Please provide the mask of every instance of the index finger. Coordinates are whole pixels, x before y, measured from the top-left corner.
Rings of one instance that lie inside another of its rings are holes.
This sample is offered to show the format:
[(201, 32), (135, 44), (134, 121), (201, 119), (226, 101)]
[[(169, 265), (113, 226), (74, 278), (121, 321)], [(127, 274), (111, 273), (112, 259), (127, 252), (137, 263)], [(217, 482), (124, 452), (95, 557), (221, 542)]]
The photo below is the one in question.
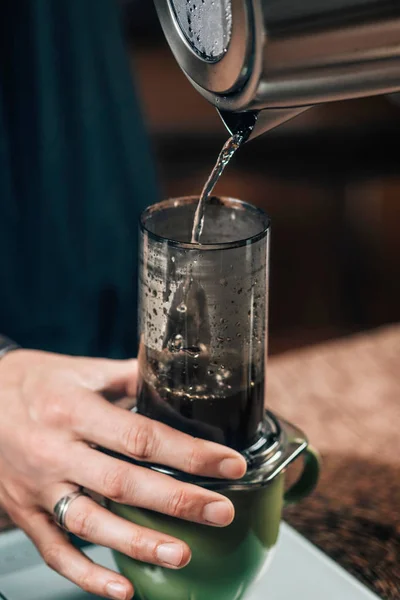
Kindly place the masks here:
[(219, 444), (192, 437), (161, 423), (112, 405), (102, 398), (89, 390), (81, 390), (81, 401), (86, 408), (75, 416), (74, 431), (81, 439), (138, 460), (165, 465), (194, 475), (233, 479), (241, 478), (246, 473), (246, 461), (238, 452)]

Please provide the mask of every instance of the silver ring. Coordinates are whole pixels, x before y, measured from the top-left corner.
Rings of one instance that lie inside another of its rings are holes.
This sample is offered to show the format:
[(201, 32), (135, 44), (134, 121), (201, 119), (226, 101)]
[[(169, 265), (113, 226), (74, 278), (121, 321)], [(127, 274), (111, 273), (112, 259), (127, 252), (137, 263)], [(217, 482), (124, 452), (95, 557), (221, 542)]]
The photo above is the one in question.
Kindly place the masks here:
[(89, 497), (89, 495), (80, 488), (80, 489), (64, 496), (55, 504), (53, 511), (53, 517), (56, 524), (61, 528), (67, 531), (69, 531), (65, 524), (67, 512), (70, 506), (77, 498), (82, 496)]

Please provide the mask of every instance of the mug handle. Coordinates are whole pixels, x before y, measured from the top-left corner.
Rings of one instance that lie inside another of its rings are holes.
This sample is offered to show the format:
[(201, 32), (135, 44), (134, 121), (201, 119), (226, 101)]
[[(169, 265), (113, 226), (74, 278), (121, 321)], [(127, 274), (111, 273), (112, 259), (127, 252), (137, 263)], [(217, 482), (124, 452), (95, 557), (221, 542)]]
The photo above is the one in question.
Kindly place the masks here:
[(316, 449), (311, 446), (308, 446), (303, 453), (304, 461), (304, 467), (302, 473), (299, 478), (284, 494), (284, 506), (286, 506), (297, 503), (312, 492), (318, 482), (320, 469), (320, 456)]

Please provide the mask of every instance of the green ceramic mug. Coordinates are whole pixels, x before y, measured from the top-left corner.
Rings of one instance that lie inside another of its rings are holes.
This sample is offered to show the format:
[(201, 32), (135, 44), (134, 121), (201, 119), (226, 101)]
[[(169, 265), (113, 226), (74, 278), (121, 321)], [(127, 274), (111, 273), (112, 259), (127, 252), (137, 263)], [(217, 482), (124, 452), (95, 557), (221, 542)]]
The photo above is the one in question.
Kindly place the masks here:
[(140, 562), (118, 552), (113, 553), (120, 572), (132, 582), (136, 591), (135, 598), (146, 600), (238, 600), (244, 596), (250, 586), (264, 571), (268, 566), (278, 538), (282, 509), (287, 504), (297, 502), (311, 492), (317, 482), (319, 470), (319, 458), (315, 450), (308, 446), (303, 450), (304, 468), (299, 480), (288, 491), (284, 490), (285, 471), (281, 471), (264, 485), (250, 485), (241, 489), (237, 485), (230, 489), (218, 489), (218, 492), (230, 498), (235, 508), (235, 519), (227, 528), (216, 528), (184, 521), (151, 511), (114, 503), (109, 505), (111, 511), (129, 521), (173, 536), (186, 542), (192, 550), (192, 558), (189, 565), (177, 571)]

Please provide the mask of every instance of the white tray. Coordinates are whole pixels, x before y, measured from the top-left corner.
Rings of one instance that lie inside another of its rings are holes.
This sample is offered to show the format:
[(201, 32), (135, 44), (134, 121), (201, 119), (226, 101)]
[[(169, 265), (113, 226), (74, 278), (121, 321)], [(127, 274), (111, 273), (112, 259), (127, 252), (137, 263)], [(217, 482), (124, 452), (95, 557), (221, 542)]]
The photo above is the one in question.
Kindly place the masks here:
[[(245, 600), (379, 600), (376, 596), (286, 524), (282, 524), (279, 542), (270, 569), (259, 579)], [(25, 535), (18, 530), (0, 534), (0, 591), (5, 600), (88, 600), (98, 598), (82, 591), (50, 570), (41, 560), (35, 548)], [(114, 567), (113, 559), (110, 551), (100, 547), (90, 547), (86, 553), (95, 561), (105, 566)]]

